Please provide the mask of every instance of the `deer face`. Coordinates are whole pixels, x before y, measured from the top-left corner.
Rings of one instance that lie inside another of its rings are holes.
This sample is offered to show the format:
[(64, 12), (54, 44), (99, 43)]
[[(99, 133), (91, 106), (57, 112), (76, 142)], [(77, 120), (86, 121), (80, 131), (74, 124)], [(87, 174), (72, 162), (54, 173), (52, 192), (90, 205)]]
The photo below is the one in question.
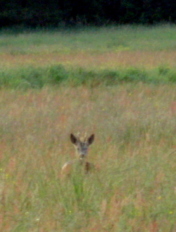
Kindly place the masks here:
[(72, 134), (70, 136), (71, 141), (74, 145), (77, 153), (79, 157), (80, 160), (81, 158), (81, 160), (85, 158), (86, 157), (88, 153), (88, 149), (91, 144), (93, 143), (94, 139), (94, 135), (93, 133), (90, 137), (82, 139), (80, 138), (78, 138)]

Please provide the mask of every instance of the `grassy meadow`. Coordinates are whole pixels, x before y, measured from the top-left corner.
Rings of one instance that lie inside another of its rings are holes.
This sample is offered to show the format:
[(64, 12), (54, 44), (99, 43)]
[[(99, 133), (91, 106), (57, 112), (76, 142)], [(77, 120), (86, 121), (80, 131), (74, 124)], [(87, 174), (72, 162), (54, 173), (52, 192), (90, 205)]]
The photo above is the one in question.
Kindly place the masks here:
[(152, 26), (154, 27), (135, 26), (103, 27), (68, 29), (30, 31), (30, 30), (23, 31), (3, 30), (0, 31), (0, 87), (27, 88), (40, 88), (46, 85), (59, 85), (63, 84), (77, 86), (84, 84), (91, 86), (117, 84), (124, 82), (136, 82), (140, 81), (146, 83), (164, 83), (168, 82), (172, 83), (176, 83), (176, 70), (175, 66), (176, 54), (176, 27), (173, 25)]
[[(128, 26), (59, 30), (20, 31), (4, 30), (0, 31), (0, 169), (0, 231), (13, 232), (85, 232), (93, 231), (114, 232), (176, 232), (175, 220), (176, 216), (176, 180), (175, 176), (176, 150), (176, 70), (175, 66), (176, 48), (176, 25), (161, 25), (152, 27)], [(95, 133), (95, 140), (90, 148), (88, 160), (94, 163), (96, 168), (93, 172), (86, 176), (82, 173), (73, 173), (71, 177), (63, 180), (60, 176), (61, 167), (67, 161), (75, 158), (75, 152), (69, 138), (70, 133)]]

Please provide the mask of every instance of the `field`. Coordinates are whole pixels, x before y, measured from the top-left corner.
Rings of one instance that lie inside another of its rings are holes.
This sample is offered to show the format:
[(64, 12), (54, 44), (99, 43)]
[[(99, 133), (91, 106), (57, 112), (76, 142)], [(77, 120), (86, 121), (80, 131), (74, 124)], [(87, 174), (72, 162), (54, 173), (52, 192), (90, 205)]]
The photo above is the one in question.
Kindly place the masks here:
[[(84, 232), (92, 231), (113, 232), (176, 232), (175, 220), (176, 216), (176, 181), (175, 176), (176, 164), (176, 71), (174, 62), (176, 54), (176, 27), (171, 24), (151, 27), (129, 26), (77, 29), (73, 30), (64, 30), (23, 32), (1, 31), (0, 44), (0, 85), (0, 231), (11, 232)], [(97, 170), (86, 176), (81, 173), (75, 173), (69, 178), (64, 180), (60, 178), (60, 171), (63, 164), (67, 161), (75, 158), (74, 149), (69, 138), (70, 133), (95, 133), (95, 142), (91, 145), (88, 159), (95, 164)]]

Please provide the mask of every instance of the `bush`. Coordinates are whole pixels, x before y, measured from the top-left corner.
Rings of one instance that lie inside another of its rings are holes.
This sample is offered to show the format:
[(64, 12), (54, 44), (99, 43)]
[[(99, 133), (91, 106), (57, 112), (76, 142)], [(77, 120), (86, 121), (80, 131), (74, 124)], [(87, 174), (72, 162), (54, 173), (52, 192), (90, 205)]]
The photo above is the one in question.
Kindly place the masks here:
[(46, 69), (45, 78), (46, 82), (52, 84), (59, 84), (64, 81), (68, 78), (69, 74), (66, 70), (62, 65), (53, 65)]
[(89, 70), (81, 68), (77, 68), (67, 69), (61, 65), (55, 65), (47, 67), (27, 67), (15, 69), (7, 70), (0, 70), (0, 87), (21, 88), (41, 88), (46, 85), (62, 85), (60, 84), (75, 86), (81, 86), (94, 87), (102, 85), (109, 86), (116, 85), (122, 83), (127, 83), (131, 82), (138, 83), (136, 82), (151, 83), (159, 84), (162, 83), (176, 83), (176, 71), (169, 69), (157, 69), (148, 71), (141, 69), (133, 68), (121, 70), (113, 70), (109, 69), (101, 70)]
[(147, 75), (148, 75), (146, 71), (135, 68), (130, 68), (126, 70), (122, 73), (122, 74), (120, 78), (121, 81), (126, 82), (146, 82), (147, 80)]

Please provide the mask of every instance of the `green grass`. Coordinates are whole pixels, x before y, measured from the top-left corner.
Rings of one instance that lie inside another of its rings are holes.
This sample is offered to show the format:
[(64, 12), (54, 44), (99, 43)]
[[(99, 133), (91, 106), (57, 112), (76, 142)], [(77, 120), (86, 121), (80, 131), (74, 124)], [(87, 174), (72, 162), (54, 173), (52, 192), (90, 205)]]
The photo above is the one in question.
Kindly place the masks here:
[(15, 32), (6, 30), (0, 31), (0, 56), (1, 60), (0, 83), (1, 88), (5, 86), (15, 88), (40, 88), (47, 85), (64, 84), (75, 86), (84, 85), (88, 86), (111, 85), (127, 82), (162, 83), (175, 83), (176, 79), (175, 58), (176, 38), (175, 25), (160, 25), (156, 26), (119, 26), (80, 28), (67, 30), (63, 29), (31, 31), (27, 30)]
[(50, 53), (50, 52), (67, 54), (70, 53), (83, 51), (88, 52), (98, 52), (100, 53), (109, 51), (113, 51), (117, 52), (122, 51), (158, 51), (169, 50), (171, 51), (176, 48), (176, 32), (175, 34), (176, 29), (175, 25), (167, 25), (155, 26), (151, 27), (145, 26), (116, 26), (83, 28), (72, 30), (55, 29), (55, 30), (26, 31), (20, 32), (15, 33), (7, 30), (6, 31), (2, 30), (0, 33), (0, 53), (21, 54), (31, 54)]
[(0, 87), (3, 88), (5, 87), (17, 89), (38, 88), (42, 88), (48, 85), (53, 86), (85, 86), (90, 87), (105, 86), (109, 86), (118, 85), (122, 83), (137, 83), (139, 82), (144, 83), (163, 84), (172, 83), (176, 83), (176, 70), (172, 68), (161, 66), (157, 68), (152, 70), (148, 70), (137, 68), (130, 67), (132, 68), (115, 70), (111, 69), (98, 70), (94, 69), (76, 68), (67, 68), (62, 65), (54, 65), (46, 67), (25, 67), (21, 68), (5, 69), (0, 71)]
[[(8, 232), (63, 231), (78, 232), (87, 231), (108, 231), (117, 232), (158, 231), (162, 232), (169, 231), (173, 232), (176, 230), (175, 223), (176, 211), (175, 196), (175, 154), (176, 102), (175, 87), (171, 85), (153, 85), (141, 84), (126, 84), (108, 87), (99, 87), (92, 89), (84, 87), (70, 88), (66, 87), (54, 88), (44, 88), (40, 90), (29, 89), (25, 91), (1, 89), (0, 94), (0, 139), (0, 191), (1, 197), (0, 220), (0, 230)], [(95, 142), (91, 145), (88, 159), (96, 165), (97, 170), (90, 175), (86, 176), (76, 172), (67, 180), (60, 179), (61, 166), (67, 161), (74, 158), (74, 149), (69, 139), (69, 134), (78, 132), (95, 133)]]
[[(175, 90), (176, 72), (174, 60), (175, 54), (175, 25), (164, 25), (151, 27), (137, 26), (128, 26), (93, 28), (85, 28), (74, 30), (47, 30), (19, 32), (1, 31), (0, 42), (1, 69), (0, 76), (0, 231), (11, 232), (88, 232), (92, 231), (117, 232), (175, 232), (176, 204), (175, 166), (176, 158), (176, 139), (175, 135), (176, 121), (176, 94)], [(74, 149), (69, 139), (69, 134), (78, 132), (95, 133), (95, 142), (90, 148), (88, 160), (96, 165), (96, 170), (88, 176), (76, 171), (66, 180), (61, 179), (60, 172), (62, 165), (67, 161), (75, 158)]]

